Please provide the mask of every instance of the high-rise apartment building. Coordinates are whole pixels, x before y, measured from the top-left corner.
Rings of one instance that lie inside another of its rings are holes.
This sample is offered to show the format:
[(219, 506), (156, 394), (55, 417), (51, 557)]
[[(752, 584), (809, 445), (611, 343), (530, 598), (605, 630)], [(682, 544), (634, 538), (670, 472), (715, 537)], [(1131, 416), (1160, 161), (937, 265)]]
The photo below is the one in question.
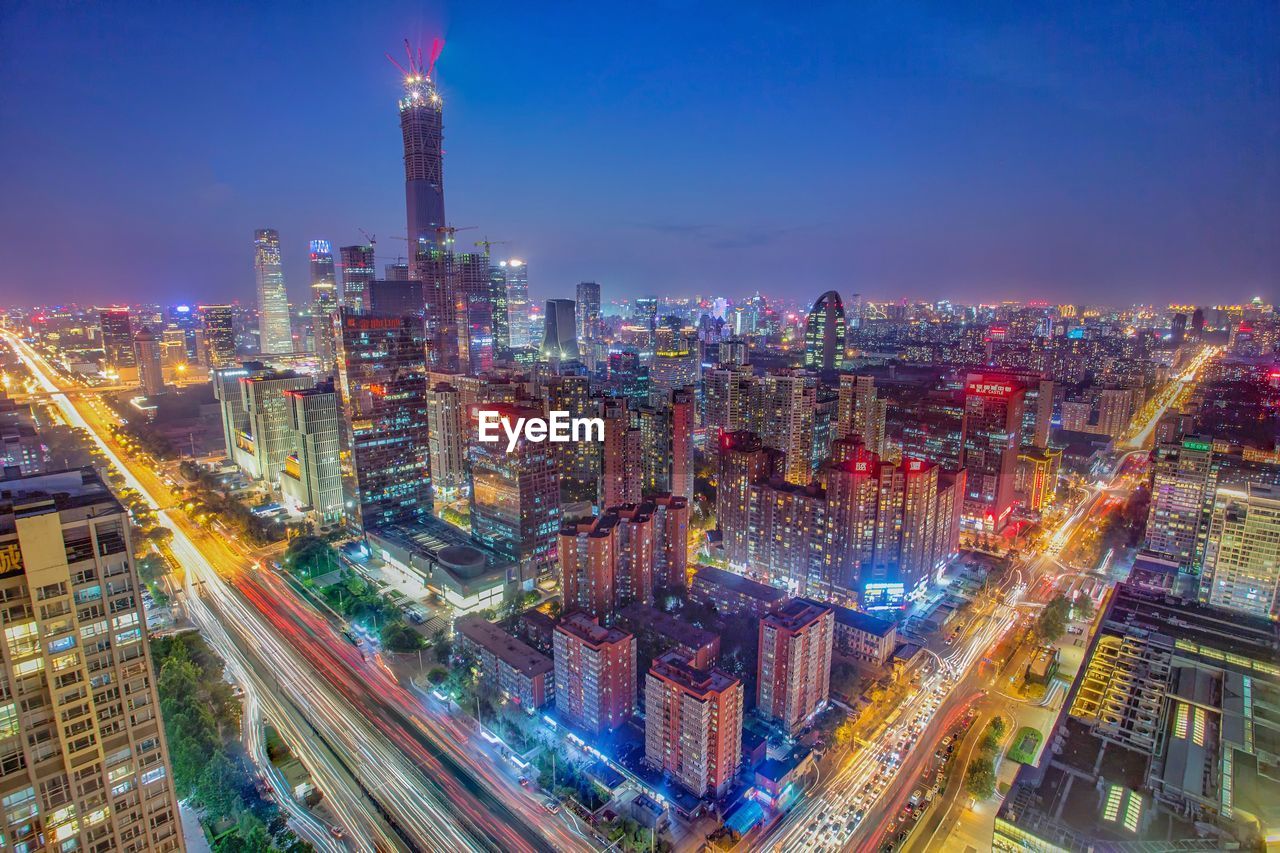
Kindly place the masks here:
[(1156, 446), (1153, 455), (1153, 483), (1146, 531), (1145, 550), (1152, 555), (1178, 563), (1184, 571), (1193, 572), (1198, 569), (1203, 552), (1199, 544), (1201, 528), (1209, 521), (1205, 516), (1206, 496), (1212, 493), (1211, 485), (1213, 449), (1211, 439), (1193, 434), (1176, 443)]
[(722, 364), (703, 373), (704, 409), (703, 426), (713, 435), (722, 432), (733, 432), (749, 429), (751, 424), (750, 400), (753, 380), (750, 366), (737, 364)]
[[(473, 539), (519, 564), (519, 581), (528, 589), (541, 576), (555, 569), (558, 562), (558, 541), (561, 525), (559, 476), (552, 444), (548, 442), (532, 442), (521, 436), (512, 452), (508, 452), (506, 442), (470, 442), (469, 451), (471, 491), (470, 512)], [(543, 417), (542, 411), (508, 404), (489, 404), (486, 409), (499, 412), (503, 419), (512, 422), (524, 417)]]
[(444, 382), (432, 384), (427, 396), (431, 471), (437, 502), (444, 503), (442, 499), (458, 494), (466, 487), (466, 450), (467, 444), (464, 428), (466, 421), (464, 409), (458, 389), (452, 385)]
[(966, 523), (977, 530), (1000, 531), (1007, 524), (1014, 503), (1014, 482), (1019, 444), (1023, 421), (1025, 386), (1011, 377), (999, 374), (972, 374), (967, 377), (964, 394), (963, 445), (962, 465), (967, 469), (967, 490), (963, 513)]
[(340, 247), (340, 263), (342, 282), (342, 305), (356, 313), (361, 313), (369, 310), (367, 295), (369, 284), (376, 279), (375, 247), (371, 244), (361, 244)]
[(831, 371), (838, 367), (843, 360), (846, 340), (846, 318), (841, 298), (836, 291), (828, 291), (820, 296), (811, 309), (806, 321), (805, 334), (804, 367), (811, 370)]
[(741, 431), (721, 434), (719, 440), (716, 513), (722, 537), (725, 557), (731, 566), (745, 567), (748, 555), (748, 522), (752, 484), (779, 474), (781, 469), (781, 454), (770, 448), (765, 448), (758, 435), (751, 432)]
[[(554, 451), (560, 473), (561, 502), (567, 507), (576, 504), (589, 511), (590, 506), (599, 503), (599, 486), (602, 446), (597, 441), (574, 441), (554, 444)], [(543, 396), (546, 410), (568, 412), (571, 418), (599, 417), (599, 401), (590, 396), (590, 384), (587, 376), (559, 376), (550, 378), (543, 388)]]
[(1219, 489), (1216, 494), (1200, 581), (1200, 599), (1215, 607), (1272, 620), (1280, 619), (1280, 487), (1248, 485), (1245, 489)]
[(828, 702), (830, 691), (830, 676), (834, 629), (834, 612), (831, 607), (806, 599), (792, 599), (761, 618), (759, 628), (757, 707), (765, 718), (777, 722), (790, 735), (795, 735)]
[(443, 140), (442, 101), (432, 76), (433, 66), (423, 67), (411, 61), (404, 82), (404, 93), (399, 103), (405, 173), (408, 252), (412, 278), (424, 279), (424, 271), (419, 268), (419, 257), (426, 248), (442, 245), (446, 226), (443, 183)]
[(656, 659), (647, 675), (645, 691), (645, 760), (654, 769), (668, 773), (684, 788), (696, 796), (723, 796), (736, 775), (741, 759), (743, 688), (739, 679), (718, 669), (697, 667), (679, 651), (671, 651)]
[(604, 401), (602, 411), (605, 427), (605, 436), (601, 448), (601, 459), (599, 497), (600, 504), (605, 507), (637, 503), (641, 499), (643, 472), (641, 460), (642, 454), (642, 436), (640, 430), (632, 424), (631, 414), (624, 399), (612, 398)]
[(128, 515), (96, 472), (87, 468), (7, 479), (0, 483), (0, 597), (6, 646), (0, 664), (0, 734), (3, 738), (0, 784), (5, 814), (2, 846), (12, 851), (68, 850), (182, 851), (183, 837), (149, 650), (146, 622), (130, 545)]
[(264, 354), (285, 354), (294, 351), (288, 296), (282, 271), (279, 235), (275, 229), (260, 229), (255, 232), (255, 266), (259, 319), (259, 351)]
[(232, 305), (199, 305), (206, 365), (210, 370), (231, 366), (235, 363), (237, 350), (234, 311)]
[(277, 476), (284, 496), (298, 509), (312, 514), (320, 524), (340, 523), (345, 517), (340, 452), (341, 422), (336, 391), (330, 382), (320, 386), (286, 390), (282, 393), (290, 441), (290, 451), (284, 456), (282, 469)]
[(599, 734), (616, 728), (626, 722), (635, 709), (637, 684), (636, 671), (636, 643), (634, 635), (616, 628), (601, 626), (597, 620), (579, 611), (562, 617), (554, 632), (555, 698), (557, 713), (570, 725), (593, 734)]
[(693, 438), (696, 415), (695, 393), (689, 389), (678, 389), (665, 396), (655, 391), (651, 396), (652, 404), (637, 409), (637, 419), (641, 437), (643, 489), (644, 493), (669, 493), (684, 497), (692, 497), (694, 481)]
[(413, 521), (431, 514), (432, 506), (427, 399), (427, 372), (422, 318), (412, 315), (357, 315), (344, 308), (339, 311), (338, 370), (352, 460), (356, 475), (360, 518), (366, 528)]
[(807, 485), (813, 478), (812, 456), (814, 417), (817, 406), (816, 380), (811, 374), (789, 369), (779, 369), (757, 378), (753, 386), (750, 409), (752, 416), (752, 430), (759, 435), (764, 445), (786, 454), (784, 476), (789, 482), (801, 486)]
[(576, 289), (576, 319), (577, 323), (576, 336), (580, 346), (585, 348), (602, 337), (601, 316), (601, 288), (597, 282), (579, 282)]
[(563, 605), (566, 610), (579, 610), (598, 619), (606, 618), (616, 609), (616, 579), (618, 572), (617, 531), (619, 520), (617, 513), (606, 512), (596, 517), (565, 522), (561, 527), (558, 540), (560, 581)]
[(151, 397), (163, 394), (167, 391), (164, 380), (161, 346), (154, 332), (147, 326), (143, 326), (134, 337), (135, 360), (138, 368), (138, 376), (144, 395)]

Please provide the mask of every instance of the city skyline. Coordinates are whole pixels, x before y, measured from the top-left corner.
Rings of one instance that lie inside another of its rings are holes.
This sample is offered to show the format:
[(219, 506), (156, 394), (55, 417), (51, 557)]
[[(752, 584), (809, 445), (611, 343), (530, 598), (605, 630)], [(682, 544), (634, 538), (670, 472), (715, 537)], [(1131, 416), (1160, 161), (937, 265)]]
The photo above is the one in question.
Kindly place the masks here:
[[(360, 228), (378, 236), (378, 267), (402, 253), (403, 203), (395, 112), (403, 81), (383, 56), (407, 34), (426, 51), (438, 35), (450, 41), (439, 61), (450, 205), (461, 249), (480, 239), (508, 240), (501, 253), (529, 260), (531, 299), (571, 296), (578, 281), (600, 281), (606, 299), (675, 292), (740, 296), (803, 285), (804, 290), (988, 302), (1011, 296), (1094, 303), (1122, 291), (1132, 301), (1272, 299), (1280, 249), (1270, 238), (1280, 213), (1276, 158), (1280, 93), (1272, 76), (1277, 15), (1261, 4), (1172, 13), (1140, 7), (1100, 18), (1061, 11), (1047, 21), (962, 12), (817, 13), (798, 21), (760, 10), (724, 21), (690, 13), (675, 30), (616, 11), (568, 27), (569, 10), (540, 21), (514, 6), (498, 17), (447, 9), (343, 18), (346, 64), (308, 69), (303, 90), (296, 60), (339, 19), (334, 5), (306, 17), (282, 11), (257, 13), (296, 35), (271, 47), (198, 14), (179, 22), (95, 11), (53, 15), (29, 5), (14, 16), (24, 40), (6, 45), (3, 74), (17, 83), (5, 156), (22, 163), (0, 231), (11, 259), (0, 292), (13, 299), (35, 277), (60, 301), (175, 297), (190, 303), (252, 298), (255, 282), (244, 244), (259, 227), (279, 230), (285, 279), (296, 308), (306, 304), (308, 242), (362, 243)], [(70, 44), (92, 61), (109, 51), (112, 65), (91, 82), (57, 62)], [(63, 133), (66, 99), (77, 99), (99, 132), (81, 139)], [(199, 54), (207, 81), (160, 72)], [(88, 166), (88, 177), (72, 194), (65, 162)], [(56, 221), (83, 221), (71, 252)]]

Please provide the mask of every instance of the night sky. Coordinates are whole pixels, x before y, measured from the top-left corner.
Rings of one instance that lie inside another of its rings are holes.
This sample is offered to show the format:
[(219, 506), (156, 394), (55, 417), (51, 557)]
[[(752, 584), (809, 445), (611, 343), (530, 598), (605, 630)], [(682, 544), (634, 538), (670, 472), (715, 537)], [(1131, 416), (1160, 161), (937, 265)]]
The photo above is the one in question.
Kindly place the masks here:
[(378, 235), (379, 264), (404, 252), (403, 178), (397, 110), (399, 75), (382, 54), (403, 55), (402, 40), (447, 39), (437, 73), (445, 100), (446, 208), (461, 241), (510, 240), (495, 251), (529, 259), (535, 297), (570, 295), (578, 279), (597, 279), (609, 298), (657, 293), (744, 296), (756, 290), (811, 299), (830, 287), (869, 298), (1038, 299), (1111, 302), (1280, 298), (1280, 3), (1231, 0), (1201, 3), (604, 3), (72, 3), (11, 1), (0, 16), (0, 297), (17, 303), (252, 299), (252, 230), (275, 226), (283, 238), (287, 282), (296, 300), (306, 293), (306, 241), (360, 242), (359, 227)]

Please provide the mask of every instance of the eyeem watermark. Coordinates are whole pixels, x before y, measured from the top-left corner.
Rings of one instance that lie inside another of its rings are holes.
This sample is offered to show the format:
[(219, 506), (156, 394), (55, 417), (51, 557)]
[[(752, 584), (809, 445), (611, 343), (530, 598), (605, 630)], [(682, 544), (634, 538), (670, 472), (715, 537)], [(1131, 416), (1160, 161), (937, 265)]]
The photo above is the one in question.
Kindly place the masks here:
[(512, 418), (499, 411), (481, 410), (477, 412), (479, 441), (489, 443), (499, 442), (504, 432), (507, 439), (507, 453), (514, 451), (520, 438), (535, 443), (546, 441), (557, 443), (588, 441), (604, 442), (605, 429), (604, 420), (600, 418), (574, 417), (567, 411), (550, 411), (550, 418), (530, 417)]

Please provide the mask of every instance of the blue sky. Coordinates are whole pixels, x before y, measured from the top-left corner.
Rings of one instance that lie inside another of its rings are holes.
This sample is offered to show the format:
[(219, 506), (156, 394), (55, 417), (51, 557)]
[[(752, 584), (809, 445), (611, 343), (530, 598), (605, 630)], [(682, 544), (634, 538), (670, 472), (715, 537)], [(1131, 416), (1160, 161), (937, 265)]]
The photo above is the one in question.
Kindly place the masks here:
[(1280, 8), (1273, 3), (664, 3), (207, 3), (63, 3), (18, 1), (0, 26), (0, 150), (7, 176), (0, 205), (0, 295), (12, 301), (207, 300), (252, 297), (252, 229), (280, 229), (290, 290), (304, 295), (308, 239), (359, 242), (361, 227), (377, 235), (383, 261), (401, 252), (405, 229), (395, 70), (382, 54), (441, 35), (447, 40), (438, 68), (446, 109), (446, 206), (461, 240), (509, 240), (496, 251), (528, 258), (536, 297), (570, 295), (578, 279), (600, 280), (606, 299), (650, 293), (786, 294), (807, 300), (828, 289), (880, 298), (1214, 301), (1280, 295)]

